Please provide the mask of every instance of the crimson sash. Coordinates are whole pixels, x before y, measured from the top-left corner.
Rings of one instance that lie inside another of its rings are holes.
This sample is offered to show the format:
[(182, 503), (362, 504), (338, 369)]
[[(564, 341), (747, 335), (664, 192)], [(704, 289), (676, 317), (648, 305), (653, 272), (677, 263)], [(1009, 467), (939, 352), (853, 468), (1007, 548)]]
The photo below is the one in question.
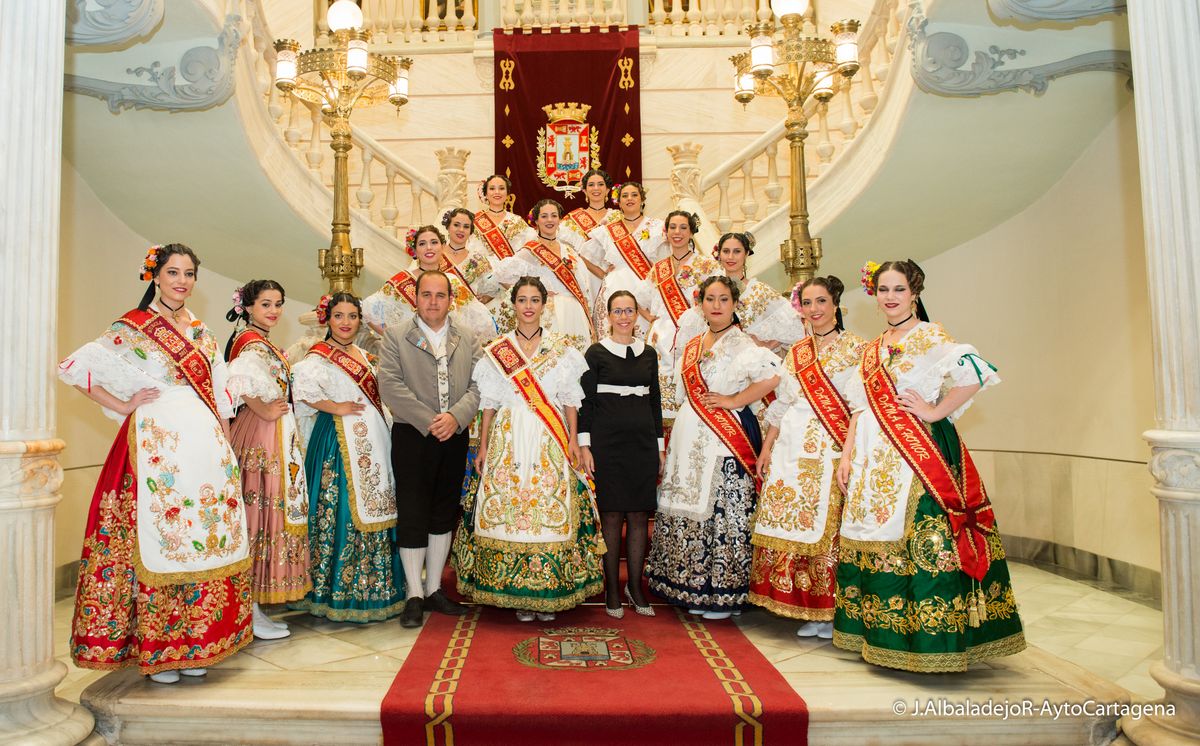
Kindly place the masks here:
[(810, 336), (799, 341), (792, 347), (791, 354), (797, 380), (819, 420), (837, 444), (839, 449), (844, 449), (851, 415), (848, 407), (818, 361), (815, 338)]
[(642, 251), (640, 245), (622, 221), (616, 221), (605, 226), (618, 251), (629, 267), (637, 276), (639, 280), (644, 280), (650, 272), (652, 265)]
[[(273, 344), (270, 340), (254, 329), (245, 329), (234, 339), (228, 363), (234, 361), (248, 345), (255, 344), (261, 344), (265, 346), (280, 360), (289, 381), (291, 381), (291, 366), (284, 352)], [(291, 401), (290, 385), (286, 393), (290, 404)]]
[(659, 292), (664, 304), (676, 327), (678, 327), (680, 317), (691, 307), (678, 281), (671, 265), (671, 257), (667, 257), (654, 264), (651, 270), (653, 283)]
[(517, 346), (507, 336), (501, 336), (485, 349), (509, 379), (561, 448), (564, 455), (569, 454), (567, 428), (560, 412), (551, 402)]
[(567, 262), (561, 257), (556, 255), (537, 240), (526, 243), (524, 248), (528, 250), (552, 271), (579, 303), (590, 326), (593, 326), (586, 297)]
[(414, 310), (416, 307), (416, 280), (410, 272), (403, 270), (396, 274), (385, 283), (385, 287), (390, 287), (393, 293), (409, 304)]
[(961, 568), (969, 576), (978, 581), (983, 579), (991, 565), (986, 536), (995, 532), (995, 518), (980, 476), (961, 438), (959, 442), (960, 456), (959, 475), (955, 475), (938, 448), (925, 424), (914, 415), (902, 409), (897, 399), (896, 385), (880, 360), (881, 338), (877, 338), (863, 350), (862, 375), (870, 407), (890, 441), (917, 475), (932, 497), (947, 514)]
[(314, 345), (307, 354), (315, 354), (328, 360), (345, 372), (383, 417), (384, 413), (376, 379), (370, 368), (359, 361), (351, 355), (335, 348), (324, 340)]
[[(448, 275), (453, 275), (457, 277), (468, 290), (473, 298), (479, 299), (464, 276), (455, 265), (448, 260), (443, 254), (440, 259), (440, 265), (439, 270)], [(451, 292), (451, 300), (453, 300), (453, 292)]]
[(572, 221), (578, 226), (582, 235), (586, 238), (590, 231), (601, 224), (593, 218), (586, 208), (578, 208), (568, 213), (565, 219)]
[(689, 402), (700, 418), (717, 436), (733, 455), (754, 481), (756, 491), (762, 487), (756, 468), (757, 454), (738, 418), (732, 411), (720, 408), (709, 409), (702, 402), (702, 396), (709, 391), (700, 368), (701, 351), (704, 334), (689, 340), (684, 349), (682, 360), (682, 380)]
[(480, 234), (491, 249), (501, 259), (510, 257), (514, 254), (507, 238), (497, 223), (493, 220), (486, 209), (475, 214), (474, 222), (475, 228)]
[(224, 420), (217, 407), (213, 385), (211, 363), (201, 350), (183, 335), (161, 315), (148, 310), (134, 309), (123, 315), (120, 321), (140, 332), (157, 345), (175, 365), (178, 371), (219, 421)]

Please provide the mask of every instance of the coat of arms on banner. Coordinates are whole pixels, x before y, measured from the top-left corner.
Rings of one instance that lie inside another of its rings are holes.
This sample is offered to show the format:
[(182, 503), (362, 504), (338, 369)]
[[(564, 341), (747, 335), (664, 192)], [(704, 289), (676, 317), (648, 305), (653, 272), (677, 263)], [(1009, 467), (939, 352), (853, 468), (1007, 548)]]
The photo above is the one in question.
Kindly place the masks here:
[(548, 124), (539, 131), (537, 173), (543, 184), (555, 190), (569, 195), (582, 190), (582, 177), (589, 169), (601, 167), (597, 130), (585, 121), (591, 106), (572, 102), (566, 103), (560, 102), (542, 107), (549, 120)]

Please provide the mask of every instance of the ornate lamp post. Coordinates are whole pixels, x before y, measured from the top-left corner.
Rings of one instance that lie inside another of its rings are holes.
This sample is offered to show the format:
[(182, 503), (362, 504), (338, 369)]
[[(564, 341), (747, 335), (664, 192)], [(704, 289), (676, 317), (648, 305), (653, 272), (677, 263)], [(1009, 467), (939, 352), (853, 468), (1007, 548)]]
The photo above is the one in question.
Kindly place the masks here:
[(386, 101), (399, 108), (408, 102), (410, 58), (385, 57), (368, 51), (369, 32), (362, 29), (363, 13), (354, 0), (338, 0), (329, 7), (327, 18), (333, 48), (318, 48), (301, 52), (299, 43), (293, 40), (277, 39), (276, 86), (281, 90), (320, 107), (325, 123), (330, 127), (334, 154), (334, 201), (330, 249), (318, 250), (318, 264), (323, 277), (329, 281), (329, 292), (350, 291), (363, 265), (362, 248), (352, 248), (350, 240), (349, 191), (347, 154), (351, 147), (350, 117), (355, 107)]
[(822, 253), (820, 239), (812, 237), (809, 230), (804, 149), (808, 121), (802, 107), (810, 95), (823, 103), (831, 99), (835, 91), (835, 73), (850, 79), (859, 69), (857, 35), (860, 24), (855, 20), (840, 21), (831, 27), (832, 38), (805, 35), (803, 27), (804, 16), (808, 9), (808, 0), (773, 0), (772, 7), (781, 24), (781, 33), (777, 34), (774, 20), (747, 25), (751, 49), (730, 58), (735, 68), (735, 99), (745, 105), (758, 95), (779, 96), (789, 107), (784, 131), (789, 142), (791, 179), (789, 220), (790, 236), (780, 247), (782, 261), (792, 283), (812, 278), (818, 269)]

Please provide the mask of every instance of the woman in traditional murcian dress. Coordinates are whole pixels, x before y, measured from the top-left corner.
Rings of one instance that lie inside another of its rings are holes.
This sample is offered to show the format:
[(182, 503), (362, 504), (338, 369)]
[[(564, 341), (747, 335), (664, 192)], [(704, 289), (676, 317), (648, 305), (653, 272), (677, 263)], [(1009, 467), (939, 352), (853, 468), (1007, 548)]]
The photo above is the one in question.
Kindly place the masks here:
[(842, 496), (836, 473), (850, 416), (845, 397), (861, 355), (863, 339), (843, 329), (839, 304), (844, 285), (838, 277), (816, 277), (798, 285), (793, 296), (813, 333), (795, 344), (784, 357), (781, 383), (764, 419), (768, 427), (757, 466), (763, 483), (754, 518), (753, 553), (749, 601), (782, 616), (806, 621), (796, 633), (801, 637), (831, 638)]
[(406, 599), (403, 572), (395, 545), (396, 501), (390, 454), (390, 417), (380, 401), (372, 357), (354, 343), (361, 327), (360, 301), (350, 293), (340, 292), (324, 298), (318, 306), (318, 320), (330, 327), (325, 341), (315, 344), (294, 367), (294, 387), (297, 411), (306, 441), (305, 469), (309, 493), (309, 533), (313, 587), (303, 600), (291, 606), (334, 621), (368, 623), (400, 615)]
[[(619, 290), (634, 292), (647, 277), (654, 263), (667, 257), (669, 252), (662, 221), (644, 216), (646, 196), (643, 186), (637, 182), (628, 182), (614, 187), (615, 200), (621, 212), (620, 219), (611, 221), (592, 231), (584, 244), (580, 246), (579, 252), (585, 259), (602, 269), (604, 276), (591, 313), (599, 338), (609, 335), (607, 298)], [(649, 328), (649, 320), (643, 316), (636, 327), (637, 335), (643, 339)]]
[(284, 603), (301, 600), (310, 588), (308, 535), (308, 495), (300, 438), (291, 400), (292, 369), (283, 351), (270, 340), (270, 332), (278, 323), (284, 303), (284, 288), (273, 280), (252, 280), (237, 291), (227, 319), (247, 326), (233, 333), (226, 348), (229, 370), (228, 391), (240, 407), (231, 427), (231, 440), (240, 465), (252, 564), (253, 622), (255, 636), (264, 639), (279, 639), (290, 635), (287, 624), (267, 617), (259, 605)]
[(511, 190), (511, 181), (501, 174), (492, 174), (481, 183), (479, 196), (485, 207), (474, 215), (475, 228), (468, 242), (468, 249), (488, 256), (494, 263), (511, 256), (536, 236), (535, 230), (523, 219), (509, 210), (508, 206)]
[[(605, 170), (593, 168), (586, 172), (582, 180), (582, 193), (587, 202), (586, 206), (571, 210), (562, 218), (562, 229), (577, 234), (580, 243), (586, 240), (593, 231), (612, 221), (620, 219), (621, 211), (607, 207), (612, 186), (611, 179)], [(599, 276), (603, 275), (599, 267), (588, 266)]]
[(887, 320), (888, 330), (866, 346), (848, 397), (852, 418), (837, 475), (845, 493), (841, 527), (833, 642), (875, 664), (917, 672), (962, 671), (972, 663), (1018, 652), (1026, 647), (1001, 540), (982, 481), (953, 423), (965, 412), (976, 392), (1000, 382), (994, 367), (980, 357), (974, 347), (956, 342), (937, 324), (929, 323), (919, 298), (924, 286), (924, 273), (913, 261), (896, 261), (863, 270), (865, 283)]
[(635, 295), (640, 308), (648, 309), (651, 327), (646, 341), (655, 348), (658, 356), (660, 384), (665, 432), (669, 432), (677, 410), (675, 383), (676, 352), (689, 340), (679, 335), (678, 321), (694, 303), (695, 290), (705, 278), (721, 272), (718, 263), (710, 257), (697, 252), (694, 237), (699, 228), (699, 218), (688, 211), (677, 210), (668, 214), (666, 221), (667, 244), (671, 255), (654, 264), (648, 277), (638, 285)]
[(605, 550), (590, 489), (580, 471), (575, 416), (584, 396), (579, 381), (587, 366), (581, 353), (561, 335), (545, 333), (540, 321), (548, 291), (536, 277), (522, 277), (513, 284), (510, 297), (517, 314), (517, 328), (489, 344), (473, 373), (480, 390), (484, 429), (475, 466), (481, 474), (478, 492), (467, 496), (452, 555), (460, 592), (477, 602), (516, 610), (520, 621), (552, 620), (556, 612), (574, 607), (603, 588), (601, 558)]
[(150, 247), (139, 276), (151, 282), (139, 307), (124, 314), (97, 340), (89, 342), (62, 361), (57, 374), (101, 406), (106, 415), (122, 423), (105, 462), (92, 500), (84, 535), (70, 645), (71, 657), (80, 668), (108, 670), (135, 665), (157, 683), (175, 683), (183, 675), (197, 676), (252, 641), (250, 557), (237, 459), (228, 440), (226, 419), (233, 415), (233, 401), (226, 389), (227, 370), (214, 334), (184, 306), (195, 285), (200, 262), (190, 248), (180, 244)]
[[(535, 204), (532, 212), (537, 224), (537, 237), (525, 244), (515, 256), (501, 261), (496, 266), (495, 277), (502, 284), (510, 286), (519, 278), (526, 276), (537, 276), (549, 291), (549, 297), (542, 320), (548, 332), (563, 336), (582, 353), (596, 339), (590, 316), (591, 299), (588, 293), (588, 271), (577, 251), (578, 247), (572, 244), (573, 235), (559, 231), (562, 206), (554, 200), (544, 199)], [(502, 331), (509, 331), (513, 328), (507, 320), (512, 314), (506, 311), (498, 322)]]
[(750, 533), (756, 493), (756, 462), (762, 436), (751, 406), (779, 385), (779, 360), (735, 326), (733, 314), (738, 295), (735, 282), (721, 275), (706, 279), (700, 286), (701, 302), (708, 325), (706, 332), (681, 347), (676, 372), (679, 411), (667, 450), (647, 573), (651, 590), (671, 602), (709, 620), (725, 619), (745, 606), (750, 578), (751, 556)]
[(474, 214), (465, 208), (457, 207), (447, 211), (441, 221), (446, 231), (446, 240), (443, 250), (442, 270), (448, 274), (453, 273), (468, 285), (479, 301), (491, 312), (495, 301), (503, 294), (503, 289), (493, 278), (494, 265), (493, 255), (480, 244), (470, 242), (474, 232)]
[(441, 271), (447, 275), (451, 287), (450, 310), (457, 323), (470, 330), (480, 339), (489, 339), (495, 335), (495, 323), (487, 307), (478, 299), (470, 286), (450, 265), (444, 254), (446, 244), (445, 235), (434, 225), (425, 225), (409, 231), (406, 237), (406, 250), (414, 260), (413, 265), (390, 278), (381, 289), (363, 300), (363, 317), (371, 329), (381, 337), (388, 326), (396, 326), (412, 317), (416, 312), (416, 291), (417, 279), (425, 271)]
[[(738, 283), (740, 293), (736, 311), (739, 327), (757, 342), (773, 350), (785, 349), (805, 335), (802, 318), (789, 301), (773, 288), (758, 279), (748, 277), (746, 267), (748, 259), (754, 252), (754, 238), (749, 232), (722, 234), (713, 255), (719, 263), (724, 274)], [(679, 336), (685, 340), (703, 332), (704, 326), (703, 316), (697, 307), (684, 314), (679, 323)]]

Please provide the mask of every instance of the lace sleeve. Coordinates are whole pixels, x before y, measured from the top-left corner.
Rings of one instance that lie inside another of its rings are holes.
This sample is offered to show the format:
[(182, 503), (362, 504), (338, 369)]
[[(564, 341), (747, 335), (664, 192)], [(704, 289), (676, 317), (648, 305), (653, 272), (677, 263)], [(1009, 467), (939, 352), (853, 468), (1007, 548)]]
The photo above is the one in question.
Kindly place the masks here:
[(473, 378), (478, 386), (480, 394), (480, 409), (500, 409), (506, 403), (511, 385), (491, 361), (486, 353), (476, 363), (473, 374)]
[(861, 373), (861, 365), (857, 365), (852, 368), (853, 374), (847, 381), (847, 385), (845, 389), (838, 389), (846, 395), (848, 406), (852, 415), (859, 413), (869, 408), (866, 396), (865, 385), (862, 380)]
[(802, 319), (798, 312), (792, 307), (790, 302), (780, 297), (771, 299), (754, 318), (753, 322), (743, 326), (744, 331), (763, 341), (775, 341), (790, 346), (805, 336), (805, 332)]
[(599, 234), (599, 230), (592, 232), (586, 240), (578, 247), (577, 251), (583, 258), (602, 269), (606, 269), (609, 265), (606, 255), (606, 251), (603, 238)]
[(964, 386), (979, 385), (980, 390), (947, 417), (956, 422), (970, 407), (979, 393), (999, 384), (1001, 380), (995, 366), (980, 356), (973, 346), (966, 344), (953, 344), (948, 346), (938, 366), (942, 379), (943, 390)]
[(240, 355), (228, 364), (229, 376), (227, 389), (237, 404), (243, 403), (245, 398), (256, 398), (264, 402), (271, 402), (281, 397), (282, 393), (271, 365), (271, 355), (259, 342), (247, 346)]
[[(66, 384), (88, 390), (95, 386), (99, 386), (119, 399), (128, 400), (139, 390), (146, 388), (164, 389), (163, 384), (126, 358), (130, 345), (125, 339), (123, 329), (119, 327), (108, 331), (98, 339), (87, 343), (72, 353), (58, 365), (57, 376)], [(101, 408), (106, 416), (117, 421), (123, 421), (126, 416), (106, 408)]]
[(799, 385), (794, 376), (782, 371), (780, 384), (776, 390), (776, 398), (769, 406), (764, 415), (764, 420), (767, 425), (778, 427), (789, 409), (795, 404), (802, 395)]
[(331, 374), (326, 365), (319, 359), (313, 356), (306, 356), (293, 367), (293, 390), (297, 411), (306, 410), (316, 412), (304, 402), (315, 402), (335, 399)]
[(647, 278), (638, 282), (632, 291), (634, 295), (639, 308), (649, 311), (653, 308), (653, 299), (656, 294), (654, 285), (651, 279)]
[(493, 274), (495, 281), (505, 286), (510, 286), (523, 276), (534, 276), (546, 281), (542, 270), (544, 269), (540, 263), (535, 264), (528, 261), (522, 253), (502, 260), (495, 264), (495, 269)]
[(687, 342), (706, 331), (707, 325), (699, 308), (694, 306), (685, 311), (679, 318), (678, 331), (676, 336), (677, 346), (681, 347)]
[(585, 357), (575, 348), (568, 345), (562, 345), (563, 351), (557, 362), (546, 374), (543, 382), (553, 402), (562, 406), (578, 408), (582, 405), (584, 394), (581, 384), (581, 377), (588, 369)]
[(737, 352), (734, 364), (747, 385), (759, 382), (780, 375), (780, 366), (779, 359), (767, 349), (751, 343), (745, 346)]
[(363, 319), (369, 324), (376, 324), (384, 327), (397, 326), (407, 320), (412, 314), (412, 310), (406, 303), (388, 295), (381, 290), (369, 296), (363, 300)]

